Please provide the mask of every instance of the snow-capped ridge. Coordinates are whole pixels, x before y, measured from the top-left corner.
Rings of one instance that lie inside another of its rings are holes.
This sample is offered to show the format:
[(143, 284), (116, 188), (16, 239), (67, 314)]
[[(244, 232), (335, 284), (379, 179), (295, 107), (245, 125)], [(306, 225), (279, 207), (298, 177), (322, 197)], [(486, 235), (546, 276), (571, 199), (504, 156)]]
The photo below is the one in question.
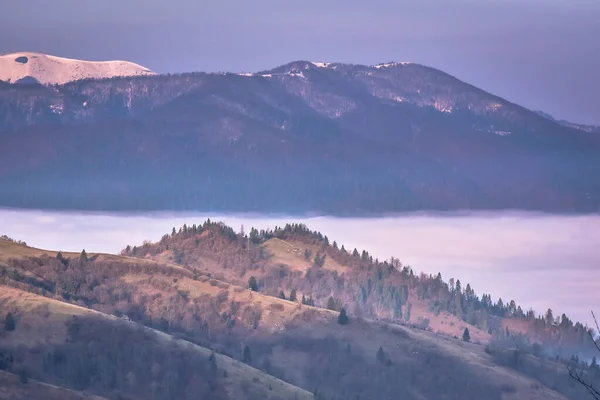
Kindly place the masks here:
[(131, 62), (118, 60), (110, 61), (87, 61), (67, 58), (32, 52), (20, 52), (0, 55), (0, 80), (12, 83), (27, 82), (45, 84), (61, 84), (84, 79), (93, 79), (134, 76), (155, 75), (150, 69)]
[(374, 66), (374, 68), (380, 69), (382, 68), (386, 68), (398, 66), (403, 66), (413, 64), (410, 62), (389, 62), (387, 63), (381, 63)]

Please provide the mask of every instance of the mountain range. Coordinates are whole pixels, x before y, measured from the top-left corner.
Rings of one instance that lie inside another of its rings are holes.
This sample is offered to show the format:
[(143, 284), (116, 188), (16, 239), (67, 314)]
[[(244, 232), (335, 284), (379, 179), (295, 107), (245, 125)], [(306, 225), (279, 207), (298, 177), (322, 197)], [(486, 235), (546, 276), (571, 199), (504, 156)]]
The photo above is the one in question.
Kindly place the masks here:
[(297, 61), (269, 70), (246, 74), (218, 73), (194, 73), (76, 80), (56, 85), (0, 83), (0, 206), (56, 209), (111, 210), (179, 210), (301, 213), (313, 212), (340, 215), (368, 215), (420, 210), (474, 210), (515, 209), (557, 212), (597, 212), (600, 208), (600, 135), (595, 131), (569, 127), (461, 81), (437, 69), (413, 63), (389, 62), (373, 66)]

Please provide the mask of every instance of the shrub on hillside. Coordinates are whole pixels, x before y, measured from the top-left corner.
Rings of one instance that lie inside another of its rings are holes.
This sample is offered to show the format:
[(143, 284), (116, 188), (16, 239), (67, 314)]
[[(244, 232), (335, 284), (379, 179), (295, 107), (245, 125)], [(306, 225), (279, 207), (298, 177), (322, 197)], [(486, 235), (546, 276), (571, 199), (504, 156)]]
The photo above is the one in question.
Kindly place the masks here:
[(11, 332), (9, 331), (14, 331), (16, 327), (16, 323), (12, 313), (10, 311), (6, 316), (5, 318), (4, 325), (5, 330)]

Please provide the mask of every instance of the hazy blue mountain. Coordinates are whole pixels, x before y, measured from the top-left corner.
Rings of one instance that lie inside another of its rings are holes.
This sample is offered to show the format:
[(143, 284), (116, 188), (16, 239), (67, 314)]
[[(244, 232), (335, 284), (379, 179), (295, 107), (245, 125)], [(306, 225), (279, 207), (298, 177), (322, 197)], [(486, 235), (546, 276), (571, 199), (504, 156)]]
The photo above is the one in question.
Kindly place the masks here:
[(557, 120), (551, 115), (542, 111), (537, 110), (536, 113), (544, 117), (560, 124), (564, 126), (592, 133), (593, 132), (600, 133), (600, 126), (580, 124), (575, 123), (564, 120)]
[(58, 86), (0, 85), (0, 206), (123, 210), (184, 209), (223, 211), (316, 212), (339, 214), (387, 213), (410, 210), (521, 209), (560, 212), (594, 212), (600, 210), (600, 135), (561, 124), (468, 84), (432, 67), (408, 63), (388, 63), (372, 66), (297, 61), (255, 74), (212, 74), (198, 73), (77, 81)]

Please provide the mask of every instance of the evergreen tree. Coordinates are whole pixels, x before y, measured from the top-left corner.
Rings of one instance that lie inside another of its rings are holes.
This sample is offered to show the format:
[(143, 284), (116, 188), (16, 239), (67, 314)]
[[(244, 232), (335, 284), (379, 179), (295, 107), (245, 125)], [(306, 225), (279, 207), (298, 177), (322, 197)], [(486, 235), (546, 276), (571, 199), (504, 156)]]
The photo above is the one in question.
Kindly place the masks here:
[(335, 302), (333, 298), (333, 297), (330, 296), (327, 303), (327, 309), (331, 310), (335, 310)]
[(462, 292), (461, 284), (460, 280), (457, 280), (455, 286), (455, 291), (457, 294), (461, 294)]
[(407, 308), (405, 313), (404, 314), (404, 318), (406, 322), (410, 321), (412, 305), (411, 303), (407, 303)]
[(209, 365), (209, 366), (211, 373), (216, 373), (218, 368), (217, 369), (216, 357), (214, 352), (212, 352), (208, 359)]
[[(68, 261), (63, 255), (61, 251), (60, 250), (57, 254), (56, 258), (65, 266), (67, 266), (68, 262)], [(129, 246), (128, 247), (129, 249)]]
[(468, 328), (465, 328), (464, 332), (463, 333), (463, 338), (462, 336), (463, 341), (468, 342), (470, 342), (470, 333)]
[(16, 327), (15, 319), (14, 318), (12, 313), (10, 312), (9, 311), (5, 318), (4, 325), (5, 330), (8, 331), (14, 331)]
[(79, 257), (80, 262), (85, 263), (89, 260), (88, 259), (87, 255), (85, 251), (85, 249), (83, 249), (80, 255), (80, 259)]
[(593, 357), (590, 364), (590, 369), (597, 372), (600, 371), (599, 364), (598, 366), (597, 360), (595, 356), (593, 356)]
[(339, 314), (338, 319), (338, 323), (341, 325), (345, 325), (349, 323), (349, 319), (346, 313), (346, 311), (344, 307), (342, 307)]
[(19, 374), (19, 381), (23, 384), (27, 384), (28, 382), (28, 375), (25, 369), (22, 369)]
[(508, 306), (508, 310), (509, 316), (515, 316), (517, 313), (517, 308), (516, 304), (514, 300), (511, 300)]
[(176, 233), (176, 228), (174, 227), (173, 226), (171, 236), (175, 236), (177, 232)]
[(306, 306), (307, 302), (305, 295), (303, 293), (302, 297), (301, 302), (304, 306), (305, 304)]
[(247, 344), (244, 348), (243, 353), (243, 362), (248, 364), (252, 362), (252, 358), (250, 349), (248, 345)]
[(319, 268), (323, 267), (325, 263), (326, 255), (319, 256), (319, 254), (316, 254), (313, 262), (314, 266), (319, 267)]
[(386, 357), (384, 352), (381, 346), (380, 346), (376, 354), (376, 357), (377, 361), (383, 364), (385, 364), (385, 361)]
[(286, 298), (284, 292), (282, 291), (284, 290), (280, 291), (279, 295), (279, 299), (280, 298), (285, 300)]
[(310, 260), (312, 253), (312, 251), (308, 249), (305, 249), (304, 256), (306, 260)]
[(292, 289), (292, 290), (290, 294), (289, 300), (293, 302), (296, 302), (297, 300), (297, 294), (296, 289)]
[(251, 242), (256, 244), (260, 242), (260, 236), (259, 232), (256, 228), (252, 227), (250, 233), (250, 237), (249, 237)]
[(249, 280), (248, 285), (249, 289), (256, 292), (258, 291), (258, 285), (255, 277), (253, 276), (251, 276)]

